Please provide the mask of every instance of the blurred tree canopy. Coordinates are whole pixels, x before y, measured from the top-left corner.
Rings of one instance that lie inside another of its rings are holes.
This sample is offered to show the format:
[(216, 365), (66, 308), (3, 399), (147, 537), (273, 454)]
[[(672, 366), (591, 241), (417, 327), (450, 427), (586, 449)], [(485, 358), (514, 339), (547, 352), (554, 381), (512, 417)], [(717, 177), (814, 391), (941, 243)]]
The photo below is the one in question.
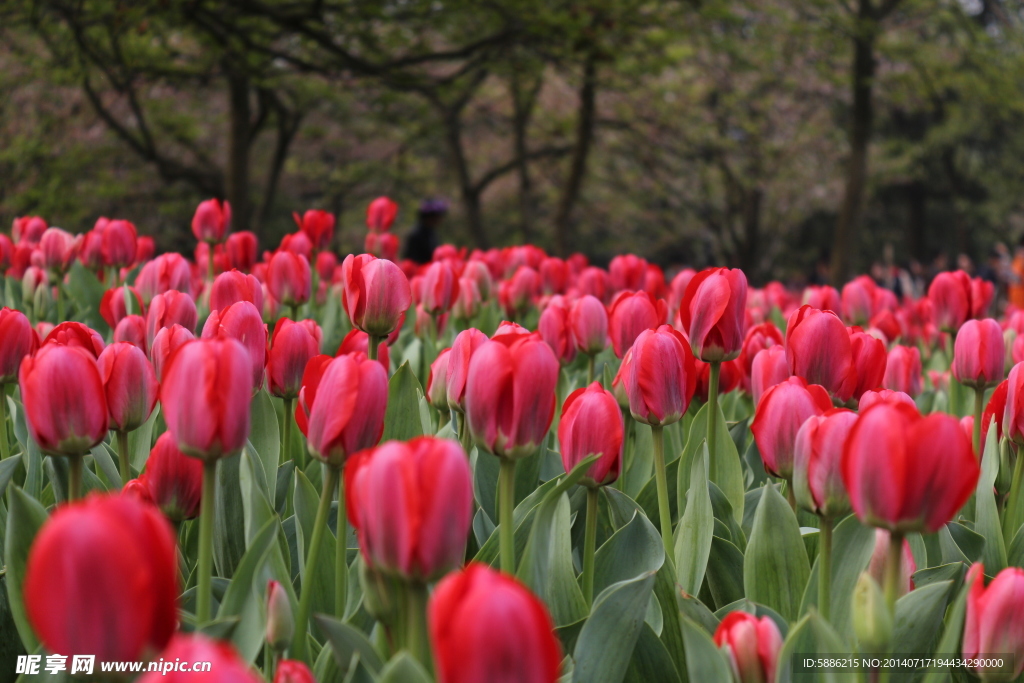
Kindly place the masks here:
[(190, 249), (189, 218), (198, 200), (226, 196), (234, 207), (235, 229), (253, 229), (267, 249), (292, 228), (290, 213), (317, 206), (339, 214), (339, 249), (359, 248), (366, 203), (384, 193), (401, 203), (400, 231), (407, 229), (423, 196), (443, 196), (453, 204), (442, 237), (477, 247), (532, 241), (558, 254), (580, 250), (599, 262), (628, 249), (663, 265), (723, 263), (744, 267), (756, 282), (772, 277), (799, 280), (827, 267), (839, 279), (883, 257), (924, 263), (963, 252), (982, 260), (996, 241), (1015, 243), (1024, 233), (1024, 5), (1010, 0), (446, 0), (5, 0), (0, 15), (0, 221), (32, 212), (73, 231), (86, 230), (99, 215), (129, 218), (167, 249)]

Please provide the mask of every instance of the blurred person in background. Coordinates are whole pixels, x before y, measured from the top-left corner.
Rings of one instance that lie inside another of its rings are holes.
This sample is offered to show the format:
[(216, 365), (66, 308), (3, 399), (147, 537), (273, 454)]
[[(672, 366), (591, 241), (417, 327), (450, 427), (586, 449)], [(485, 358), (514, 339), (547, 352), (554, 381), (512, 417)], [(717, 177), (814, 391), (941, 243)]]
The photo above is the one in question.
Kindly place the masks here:
[(1015, 250), (1011, 266), (1012, 276), (1009, 287), (1009, 304), (1017, 308), (1024, 308), (1024, 236), (1018, 243)]
[(420, 264), (429, 263), (432, 259), (434, 251), (439, 244), (437, 234), (437, 229), (443, 221), (448, 211), (448, 203), (442, 199), (432, 198), (423, 201), (420, 205), (415, 226), (406, 238), (403, 257)]

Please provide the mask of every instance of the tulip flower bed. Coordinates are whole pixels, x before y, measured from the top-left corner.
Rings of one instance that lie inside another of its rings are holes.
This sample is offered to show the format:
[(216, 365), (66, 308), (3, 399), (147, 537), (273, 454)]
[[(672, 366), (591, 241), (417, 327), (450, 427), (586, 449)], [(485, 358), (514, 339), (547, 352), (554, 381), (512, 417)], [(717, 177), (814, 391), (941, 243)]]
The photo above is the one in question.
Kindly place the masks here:
[(755, 290), (738, 269), (663, 272), (634, 255), (618, 256), (603, 270), (579, 254), (562, 261), (530, 245), (473, 253), (444, 244), (426, 266), (396, 261), (395, 204), (381, 197), (367, 209), (367, 253), (340, 258), (330, 251), (335, 219), (318, 210), (295, 216), (299, 230), (259, 258), (255, 235), (230, 232), (230, 207), (211, 199), (195, 211), (195, 260), (173, 253), (158, 255), (129, 221), (104, 219), (79, 238), (34, 217), (15, 220), (13, 239), (0, 235), (0, 257), (6, 270), (0, 319), (0, 514), (4, 571), (0, 596), (0, 680), (62, 680), (90, 656), (88, 680), (338, 683), (766, 682), (802, 680), (1013, 681), (1024, 665), (1024, 310), (991, 319), (992, 286), (959, 272), (940, 274), (922, 299), (901, 301), (868, 278), (793, 293), (775, 282)]

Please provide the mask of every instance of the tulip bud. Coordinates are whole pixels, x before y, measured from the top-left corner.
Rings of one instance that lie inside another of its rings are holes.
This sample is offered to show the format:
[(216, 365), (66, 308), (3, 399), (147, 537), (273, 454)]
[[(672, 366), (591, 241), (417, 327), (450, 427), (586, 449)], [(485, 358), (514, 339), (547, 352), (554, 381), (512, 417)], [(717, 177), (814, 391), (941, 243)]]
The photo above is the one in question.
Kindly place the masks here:
[(850, 328), (850, 334), (851, 350), (856, 379), (855, 387), (851, 397), (858, 400), (866, 391), (878, 389), (883, 384), (887, 363), (887, 355), (885, 344), (880, 340), (856, 328)]
[(310, 209), (300, 217), (298, 213), (293, 213), (293, 218), (299, 228), (309, 239), (315, 251), (328, 248), (334, 236), (336, 221), (335, 216), (327, 211)]
[(152, 503), (159, 507), (166, 517), (172, 521), (179, 522), (197, 517), (200, 509), (203, 467), (201, 462), (195, 458), (187, 456), (178, 449), (170, 432), (164, 432), (157, 440), (150, 453), (142, 480), (146, 487)]
[(594, 487), (609, 484), (618, 479), (621, 469), (621, 461), (624, 430), (622, 416), (614, 396), (602, 388), (600, 383), (594, 382), (589, 387), (577, 389), (567, 397), (564, 403), (558, 429), (558, 436), (563, 466), (566, 472), (570, 472), (578, 463), (590, 455), (600, 455), (599, 459), (591, 465), (581, 482), (587, 486)]
[(811, 416), (803, 424), (797, 433), (794, 445), (793, 483), (796, 500), (804, 508), (826, 519), (836, 519), (850, 512), (850, 503), (841, 477), (841, 464), (844, 444), (857, 418), (857, 414), (845, 409), (831, 409), (819, 416)]
[(919, 348), (896, 345), (889, 351), (883, 384), (886, 389), (903, 392), (914, 398), (922, 392), (922, 369)]
[(961, 271), (938, 273), (929, 286), (927, 295), (932, 305), (934, 320), (941, 330), (953, 333), (957, 332), (962, 324), (972, 315), (972, 290), (970, 278), (965, 272)]
[(849, 401), (857, 387), (857, 375), (850, 336), (846, 328), (834, 312), (813, 309), (804, 305), (790, 316), (786, 333), (786, 352), (791, 374), (804, 378), (808, 383), (821, 385), (841, 402)]
[(577, 278), (576, 285), (581, 294), (593, 296), (603, 303), (607, 304), (611, 298), (614, 292), (607, 272), (597, 267), (591, 266), (584, 269)]
[(858, 405), (858, 412), (862, 414), (870, 407), (878, 403), (887, 403), (895, 405), (901, 403), (910, 407), (916, 409), (916, 404), (913, 399), (908, 394), (898, 391), (887, 389), (876, 390), (868, 391), (861, 395)]
[(308, 361), (319, 353), (322, 334), (320, 327), (312, 320), (305, 320), (298, 323), (283, 317), (275, 327), (271, 342), (271, 347), (267, 355), (267, 365), (268, 389), (272, 395), (289, 400), (296, 399), (301, 388), (301, 379)]
[(459, 291), (458, 278), (450, 263), (443, 261), (435, 261), (427, 268), (422, 285), (424, 312), (435, 315), (447, 312), (451, 308), (458, 296)]
[(426, 390), (426, 396), (431, 405), (438, 410), (444, 412), (449, 410), (447, 391), (448, 361), (451, 350), (446, 348), (440, 352), (435, 360), (431, 365)]
[(714, 635), (714, 642), (727, 653), (734, 679), (739, 683), (774, 683), (779, 653), (782, 647), (782, 637), (777, 625), (769, 616), (759, 618), (744, 611), (732, 611), (719, 623)]
[(317, 683), (316, 679), (306, 664), (302, 662), (294, 660), (282, 660), (278, 665), (273, 683)]
[(465, 394), (471, 359), (474, 353), (483, 345), (489, 341), (488, 337), (482, 332), (474, 328), (469, 328), (459, 333), (454, 339), (448, 359), (446, 389), (449, 407), (459, 413), (465, 413)]
[(232, 270), (219, 274), (214, 281), (210, 291), (210, 310), (215, 311), (224, 309), (234, 303), (241, 301), (248, 301), (261, 311), (263, 307), (263, 295), (262, 286), (255, 276), (245, 274), (236, 270)]
[(565, 294), (569, 276), (569, 270), (568, 265), (564, 260), (554, 257), (549, 257), (541, 261), (539, 268), (542, 289), (545, 294)]
[(302, 305), (308, 301), (311, 295), (311, 271), (309, 263), (305, 256), (296, 254), (282, 249), (275, 253), (269, 262), (266, 277), (266, 284), (275, 301), (290, 306)]
[(176, 634), (161, 656), (165, 664), (173, 662), (201, 662), (209, 664), (210, 670), (204, 673), (196, 673), (189, 671), (155, 669), (137, 679), (135, 683), (264, 683), (264, 679), (252, 670), (248, 663), (244, 661), (227, 641), (216, 641), (200, 634)]
[(152, 299), (147, 316), (147, 343), (152, 346), (156, 333), (163, 328), (178, 324), (190, 331), (194, 330), (197, 323), (198, 315), (195, 303), (190, 295), (176, 290), (171, 290), (157, 295)]
[(178, 324), (159, 330), (154, 338), (150, 353), (157, 379), (162, 382), (163, 376), (163, 370), (170, 358), (177, 349), (187, 342), (196, 339), (191, 331)]
[(208, 461), (233, 455), (244, 447), (250, 431), (250, 401), (253, 391), (252, 364), (245, 346), (232, 337), (200, 340), (185, 343), (172, 355), (164, 373), (161, 389), (161, 405), (167, 426), (180, 450), (189, 455)]
[(576, 354), (576, 346), (569, 320), (569, 307), (560, 295), (555, 295), (539, 317), (538, 330), (543, 340), (551, 347), (559, 361), (563, 364), (571, 363)]
[(258, 243), (256, 235), (248, 231), (239, 231), (228, 236), (224, 245), (229, 267), (246, 273), (251, 271), (257, 261)]
[(747, 278), (740, 269), (712, 268), (699, 273), (690, 281), (679, 309), (679, 325), (686, 331), (695, 357), (706, 362), (717, 362), (731, 360), (738, 357), (743, 344), (745, 331), (744, 316), (747, 300)]
[(366, 222), (367, 227), (370, 231), (385, 232), (389, 230), (396, 219), (399, 208), (398, 204), (386, 196), (381, 196), (373, 200), (367, 207)]
[(27, 317), (19, 311), (4, 307), (0, 311), (0, 385), (16, 381), (22, 360), (35, 352), (39, 345), (39, 340)]
[(165, 253), (146, 263), (139, 272), (135, 282), (135, 286), (142, 297), (144, 302), (148, 304), (156, 295), (172, 290), (190, 294), (192, 276), (189, 264), (179, 253)]
[(678, 421), (686, 411), (696, 389), (696, 370), (692, 354), (682, 335), (666, 324), (654, 330), (643, 330), (633, 345), (632, 354), (626, 386), (632, 416), (638, 421), (646, 424), (662, 426)]
[(623, 254), (614, 257), (609, 264), (609, 273), (612, 285), (617, 291), (627, 290), (632, 291), (642, 290), (648, 264), (646, 260), (633, 254)]
[(608, 320), (609, 332), (615, 354), (620, 358), (630, 349), (642, 331), (656, 328), (664, 323), (667, 312), (663, 301), (657, 301), (645, 292), (641, 291), (636, 293), (624, 292), (617, 295), (609, 308)]
[(1003, 373), (1005, 350), (1002, 332), (998, 322), (992, 319), (970, 320), (964, 323), (957, 334), (954, 346), (954, 358), (951, 370), (954, 376), (961, 384), (981, 390), (999, 383), (1003, 378)]
[[(784, 350), (784, 340), (782, 334), (772, 322), (767, 322), (751, 327), (746, 333), (738, 360), (743, 372), (743, 387), (751, 394), (751, 379), (755, 358), (761, 351), (776, 346)], [(762, 385), (761, 393), (773, 384)], [(787, 362), (786, 375), (780, 381), (789, 375)], [(753, 401), (756, 407), (757, 398)]]
[(611, 390), (621, 410), (625, 411), (629, 410), (629, 395), (627, 389), (627, 385), (632, 359), (632, 349), (628, 349), (623, 359), (619, 369), (612, 381)]
[(439, 583), (431, 596), (428, 607), (428, 625), (440, 681), (447, 683), (486, 683), (492, 681), (519, 680), (534, 683), (554, 683), (558, 678), (562, 655), (560, 645), (553, 631), (553, 623), (544, 604), (516, 579), (481, 564), (471, 563), (464, 571), (454, 572)]
[(878, 286), (869, 275), (861, 275), (845, 285), (842, 289), (841, 300), (843, 317), (852, 325), (866, 325), (875, 313), (875, 303)]
[(234, 338), (241, 342), (248, 353), (254, 391), (258, 391), (263, 386), (267, 352), (267, 331), (259, 310), (252, 304), (246, 301), (240, 301), (221, 310), (213, 311), (207, 319), (201, 335), (203, 339), (226, 338)]
[(605, 349), (608, 343), (608, 331), (609, 323), (607, 311), (602, 303), (596, 298), (590, 295), (585, 295), (574, 302), (571, 307), (569, 315), (569, 323), (578, 351), (588, 355), (595, 355)]
[[(145, 310), (141, 296), (132, 286), (121, 286), (107, 290), (101, 298), (99, 310), (101, 316), (111, 328), (115, 328), (122, 319), (129, 314), (129, 305), (133, 314), (143, 314)], [(126, 299), (126, 289), (128, 295)]]
[(210, 199), (202, 202), (198, 205), (192, 220), (192, 232), (198, 241), (210, 243), (221, 243), (230, 229), (231, 219), (231, 210), (230, 203), (226, 201), (222, 202), (218, 199)]
[(109, 267), (121, 268), (131, 266), (136, 261), (137, 241), (137, 233), (135, 225), (126, 220), (116, 219), (108, 222), (102, 231), (101, 244), (101, 249), (103, 264)]
[(104, 343), (98, 332), (81, 323), (75, 322), (63, 322), (56, 326), (48, 333), (43, 341), (43, 346), (52, 345), (58, 345), (81, 348), (95, 358), (103, 351)]
[(275, 652), (281, 653), (290, 645), (294, 634), (295, 625), (292, 607), (287, 593), (278, 581), (270, 580), (267, 587), (267, 610), (266, 641)]
[(893, 617), (880, 587), (868, 572), (862, 572), (856, 584), (852, 598), (852, 618), (854, 630), (861, 652), (887, 652), (890, 647), (893, 629)]
[(1014, 566), (1004, 569), (985, 587), (984, 566), (976, 562), (969, 571), (965, 583), (969, 587), (964, 627), (963, 656), (970, 659), (985, 658), (997, 653), (1012, 655), (1013, 669), (1004, 666), (997, 669), (975, 668), (974, 673), (983, 681), (1012, 681), (1018, 678), (1024, 670), (1024, 612), (1020, 609), (1024, 601), (1024, 570)]
[(755, 407), (759, 404), (766, 391), (790, 378), (790, 372), (785, 350), (780, 344), (760, 350), (754, 358), (751, 366), (750, 379), (750, 391)]
[(375, 569), (416, 581), (432, 581), (461, 565), (472, 518), (472, 477), (466, 455), (457, 442), (431, 437), (418, 437), (406, 443), (393, 441), (355, 455), (345, 467), (345, 487), (348, 518), (358, 535), (360, 548), (366, 563)]
[(142, 350), (135, 345), (125, 342), (115, 342), (106, 348), (96, 360), (106, 397), (111, 428), (121, 432), (129, 432), (135, 430), (148, 420), (157, 402), (159, 387), (154, 369)]
[(152, 237), (146, 236), (139, 236), (136, 241), (136, 264), (144, 263), (153, 259), (155, 252), (155, 243)]
[(55, 227), (50, 227), (43, 234), (40, 240), (39, 246), (42, 256), (42, 267), (54, 274), (64, 275), (77, 255), (81, 240), (63, 229)]
[(393, 262), (364, 254), (358, 256), (348, 255), (342, 264), (341, 273), (344, 289), (342, 303), (354, 327), (376, 337), (386, 337), (400, 327), (411, 302), (411, 292), (408, 280), (403, 272)]
[(40, 529), (31, 546), (24, 574), (23, 596), (28, 620), (47, 651), (68, 656), (80, 654), (93, 655), (101, 662), (142, 659), (163, 650), (177, 627), (177, 562), (173, 530), (154, 507), (133, 497), (94, 494), (81, 501), (59, 506)]
[(304, 399), (309, 411), (307, 434), (309, 451), (317, 458), (334, 466), (342, 466), (349, 455), (375, 445), (381, 438), (388, 391), (386, 370), (377, 362), (368, 360), (360, 353), (335, 358), (324, 368), (313, 399), (307, 394)]

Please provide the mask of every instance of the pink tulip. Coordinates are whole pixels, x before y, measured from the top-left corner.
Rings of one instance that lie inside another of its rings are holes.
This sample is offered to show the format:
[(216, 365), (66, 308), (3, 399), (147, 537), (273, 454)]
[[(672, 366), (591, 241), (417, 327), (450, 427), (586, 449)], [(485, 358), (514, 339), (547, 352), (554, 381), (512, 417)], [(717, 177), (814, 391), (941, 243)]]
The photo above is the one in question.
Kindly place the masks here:
[(992, 319), (969, 320), (964, 323), (957, 334), (954, 347), (954, 358), (951, 369), (954, 377), (962, 384), (981, 390), (1002, 382), (1005, 348), (1002, 332), (998, 322)]
[(932, 304), (934, 320), (940, 329), (955, 333), (960, 327), (972, 314), (972, 288), (970, 278), (964, 271), (938, 273), (928, 288), (928, 298)]
[(195, 329), (198, 317), (196, 306), (191, 296), (185, 293), (174, 290), (170, 290), (164, 293), (156, 295), (151, 302), (147, 316), (147, 343), (151, 346), (158, 330), (177, 324), (191, 331)]
[(785, 350), (782, 346), (773, 346), (762, 350), (754, 357), (750, 375), (750, 391), (755, 407), (760, 403), (761, 398), (768, 389), (787, 380), (791, 376)]
[(483, 345), (489, 341), (487, 336), (482, 332), (474, 328), (470, 328), (459, 333), (454, 339), (449, 357), (446, 386), (449, 407), (460, 413), (465, 413), (465, 397), (471, 359), (474, 353)]
[(1005, 667), (994, 671), (979, 667), (972, 670), (983, 681), (1007, 681), (1017, 679), (1024, 670), (1024, 612), (1020, 609), (1024, 601), (1024, 570), (1017, 567), (1008, 567), (999, 572), (986, 588), (983, 564), (975, 563), (969, 571), (965, 583), (970, 587), (968, 591), (962, 653), (964, 657), (970, 659), (988, 658), (991, 653), (1004, 653), (1012, 656), (1013, 666), (1012, 673)]
[(275, 327), (267, 357), (266, 367), (269, 391), (272, 395), (289, 400), (297, 398), (301, 385), (302, 376), (309, 360), (319, 354), (322, 333), (315, 321), (309, 320), (296, 322), (283, 317)]
[(743, 345), (745, 331), (744, 316), (747, 300), (747, 283), (745, 275), (740, 269), (712, 268), (699, 273), (690, 281), (679, 309), (679, 322), (682, 329), (686, 331), (695, 357), (706, 362), (720, 362), (737, 358)]
[(309, 410), (307, 437), (310, 453), (333, 466), (341, 466), (350, 455), (376, 444), (382, 435), (388, 390), (387, 373), (380, 363), (369, 360), (360, 353), (337, 357), (325, 366)]
[(153, 368), (143, 350), (132, 344), (125, 342), (115, 342), (105, 348), (98, 358), (97, 363), (104, 389), (109, 413), (109, 421), (112, 428), (122, 432), (129, 432), (135, 430), (148, 420), (156, 404), (159, 392), (159, 385)]
[(663, 325), (655, 330), (645, 330), (640, 333), (633, 345), (626, 385), (631, 415), (638, 421), (647, 424), (661, 426), (678, 421), (687, 410), (696, 388), (696, 370), (692, 353), (683, 336), (677, 331), (667, 325)]
[(267, 344), (268, 338), (266, 326), (258, 309), (246, 300), (231, 305), (222, 310), (212, 312), (205, 322), (201, 337), (207, 339), (231, 337), (240, 341), (247, 350), (251, 369), (254, 390), (259, 390), (263, 384), (267, 353)]
[(581, 483), (593, 487), (610, 484), (618, 478), (620, 473), (624, 430), (621, 412), (614, 396), (602, 388), (598, 381), (587, 387), (578, 389), (569, 395), (564, 402), (558, 429), (558, 436), (563, 466), (566, 472), (570, 472), (579, 462), (591, 455), (600, 455), (599, 459), (591, 465)]
[(376, 337), (386, 337), (399, 328), (411, 303), (411, 293), (408, 280), (400, 268), (390, 261), (365, 254), (357, 256), (349, 255), (342, 264), (341, 271), (344, 288), (342, 303), (352, 323), (356, 328)]
[(445, 261), (435, 261), (427, 268), (423, 282), (423, 300), (424, 310), (431, 315), (435, 315), (445, 313), (451, 309), (459, 294), (458, 276), (451, 264)]
[(808, 383), (821, 385), (839, 400), (845, 402), (853, 395), (857, 384), (857, 376), (849, 333), (837, 315), (830, 311), (822, 311), (803, 306), (789, 317), (786, 335), (786, 351), (791, 373), (805, 379)]
[(911, 347), (896, 345), (889, 351), (883, 383), (884, 388), (905, 393), (913, 397), (917, 396), (921, 393), (923, 380), (920, 353), (916, 347)]
[(621, 358), (632, 345), (642, 331), (656, 328), (664, 323), (667, 311), (663, 301), (653, 299), (648, 293), (642, 291), (634, 292), (624, 291), (616, 296), (609, 308), (609, 332), (616, 357)]
[(153, 363), (157, 378), (162, 381), (163, 371), (174, 352), (184, 344), (195, 339), (194, 333), (178, 324), (168, 327), (162, 328), (156, 335), (150, 348), (150, 357)]
[(543, 340), (551, 347), (559, 361), (563, 364), (571, 363), (574, 359), (576, 354), (576, 345), (569, 319), (570, 314), (569, 307), (561, 295), (555, 295), (541, 314), (538, 325), (538, 330)]
[(830, 409), (820, 415), (814, 415), (806, 419), (797, 433), (794, 444), (793, 483), (796, 500), (804, 508), (822, 517), (834, 520), (847, 514), (852, 509), (842, 480), (841, 465), (844, 445), (857, 419), (857, 414), (847, 409)]
[(286, 250), (278, 250), (269, 261), (266, 278), (266, 284), (275, 301), (290, 306), (297, 306), (306, 303), (311, 295), (311, 271), (309, 263), (305, 256), (296, 254)]
[(263, 308), (263, 296), (262, 285), (254, 275), (242, 273), (236, 269), (219, 274), (215, 279), (210, 290), (210, 310), (214, 311), (223, 309), (239, 301), (247, 301), (253, 304), (261, 312)]
[(608, 341), (608, 333), (609, 323), (607, 311), (604, 306), (597, 298), (590, 295), (586, 295), (573, 302), (569, 315), (569, 323), (578, 351), (588, 355), (596, 355), (606, 348)]
[(717, 646), (726, 651), (734, 679), (739, 683), (775, 683), (777, 663), (782, 644), (782, 636), (774, 621), (769, 616), (757, 617), (749, 613), (737, 610), (730, 613), (719, 623), (714, 635), (714, 641)]
[(367, 207), (366, 222), (367, 227), (370, 231), (381, 232), (387, 232), (391, 227), (397, 216), (399, 208), (398, 204), (386, 196), (382, 196), (373, 200)]
[(19, 369), (24, 358), (34, 353), (39, 346), (39, 339), (26, 316), (19, 311), (5, 307), (0, 310), (0, 386), (17, 380)]
[(885, 344), (880, 340), (854, 327), (850, 329), (851, 352), (856, 375), (856, 384), (852, 394), (853, 398), (858, 400), (867, 390), (875, 390), (883, 385), (887, 363), (887, 355)]
[(230, 230), (231, 220), (231, 207), (229, 202), (216, 199), (210, 199), (202, 202), (198, 205), (192, 220), (192, 231), (197, 240), (213, 244), (222, 242)]
[(793, 477), (794, 455), (797, 435), (805, 421), (809, 418), (823, 414), (833, 407), (827, 393), (820, 385), (808, 385), (801, 377), (792, 377), (766, 391), (758, 404), (751, 429), (766, 470), (772, 475), (789, 480)]

